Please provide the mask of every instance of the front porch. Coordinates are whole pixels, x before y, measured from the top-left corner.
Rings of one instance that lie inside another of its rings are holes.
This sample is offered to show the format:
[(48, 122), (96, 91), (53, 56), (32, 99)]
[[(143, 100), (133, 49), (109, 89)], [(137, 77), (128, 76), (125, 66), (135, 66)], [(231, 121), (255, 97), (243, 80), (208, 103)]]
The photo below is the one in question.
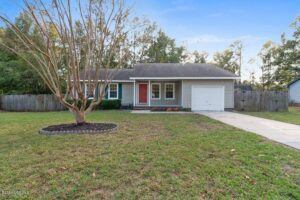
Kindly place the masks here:
[(178, 109), (182, 108), (182, 80), (135, 80), (133, 90), (134, 88), (133, 95), (134, 93), (133, 102), (133, 107), (136, 109), (150, 109), (161, 108), (162, 110), (166, 108), (178, 108)]

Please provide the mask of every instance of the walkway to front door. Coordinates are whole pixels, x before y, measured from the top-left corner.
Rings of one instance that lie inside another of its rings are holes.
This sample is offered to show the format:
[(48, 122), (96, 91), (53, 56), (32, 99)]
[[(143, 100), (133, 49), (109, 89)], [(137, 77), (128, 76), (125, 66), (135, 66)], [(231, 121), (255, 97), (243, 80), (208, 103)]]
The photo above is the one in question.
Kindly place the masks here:
[(148, 90), (147, 86), (148, 88), (148, 84), (140, 83), (139, 86), (139, 103), (142, 104), (147, 104), (147, 100), (148, 98), (147, 96)]

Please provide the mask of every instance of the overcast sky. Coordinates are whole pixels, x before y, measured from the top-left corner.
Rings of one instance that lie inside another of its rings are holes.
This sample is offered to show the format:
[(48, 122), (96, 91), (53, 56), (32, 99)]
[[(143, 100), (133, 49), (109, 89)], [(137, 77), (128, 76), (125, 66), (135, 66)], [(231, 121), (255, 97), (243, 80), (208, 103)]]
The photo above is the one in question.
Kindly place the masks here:
[[(268, 40), (279, 41), (281, 33), (285, 32), (289, 33), (291, 30), (289, 27), (290, 23), (300, 14), (300, 0), (205, 0), (127, 0), (130, 4), (134, 2), (133, 15), (146, 16), (152, 20), (157, 22), (160, 28), (173, 38), (175, 38), (178, 44), (183, 45), (190, 51), (197, 50), (202, 51), (206, 51), (212, 56), (214, 52), (223, 50), (229, 46), (234, 40), (241, 40), (245, 43), (244, 61), (244, 67), (242, 71), (243, 79), (247, 79), (250, 71), (254, 71), (259, 75), (259, 63), (250, 65), (246, 62), (251, 58), (257, 58), (257, 54), (262, 46), (262, 44)], [(1, 0), (0, 11), (14, 18), (20, 11), (21, 0)]]

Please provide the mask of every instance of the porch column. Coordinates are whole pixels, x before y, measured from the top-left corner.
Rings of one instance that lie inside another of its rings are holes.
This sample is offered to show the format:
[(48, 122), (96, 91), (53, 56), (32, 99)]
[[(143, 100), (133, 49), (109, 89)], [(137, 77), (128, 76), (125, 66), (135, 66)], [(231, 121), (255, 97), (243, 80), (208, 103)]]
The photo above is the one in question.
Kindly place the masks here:
[(136, 81), (134, 78), (134, 82), (133, 93), (133, 105), (135, 108), (136, 104)]
[(150, 92), (151, 88), (151, 84), (149, 79), (148, 84), (148, 100), (149, 98), (148, 102), (149, 108), (151, 105), (151, 99), (150, 94), (151, 96), (151, 90)]

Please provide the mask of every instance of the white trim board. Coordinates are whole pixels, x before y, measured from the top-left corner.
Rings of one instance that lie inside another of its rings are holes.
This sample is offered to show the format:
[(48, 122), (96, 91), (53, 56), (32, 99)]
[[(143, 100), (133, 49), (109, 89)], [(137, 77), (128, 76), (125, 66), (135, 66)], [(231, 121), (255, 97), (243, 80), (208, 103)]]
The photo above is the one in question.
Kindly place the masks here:
[[(108, 83), (113, 82), (127, 82), (134, 83), (134, 80), (109, 80), (107, 81)], [(99, 80), (97, 81), (104, 82), (105, 82), (105, 80)], [(80, 80), (80, 82), (84, 82), (84, 80)], [(88, 82), (88, 80), (85, 80), (85, 82)], [(92, 83), (94, 80), (91, 80)], [(73, 81), (72, 79), (71, 81)]]
[[(133, 83), (135, 79), (136, 80), (171, 80), (238, 80), (242, 78), (240, 77), (130, 77), (129, 80), (108, 80), (108, 82), (126, 82)], [(80, 80), (81, 82), (85, 81), (86, 82), (89, 80)], [(104, 82), (104, 80), (103, 80), (99, 80), (97, 81)], [(90, 81), (93, 82), (93, 80)], [(71, 81), (73, 81), (72, 79)]]
[(131, 80), (135, 80), (139, 79), (144, 80), (232, 80), (241, 79), (241, 77), (130, 77)]

